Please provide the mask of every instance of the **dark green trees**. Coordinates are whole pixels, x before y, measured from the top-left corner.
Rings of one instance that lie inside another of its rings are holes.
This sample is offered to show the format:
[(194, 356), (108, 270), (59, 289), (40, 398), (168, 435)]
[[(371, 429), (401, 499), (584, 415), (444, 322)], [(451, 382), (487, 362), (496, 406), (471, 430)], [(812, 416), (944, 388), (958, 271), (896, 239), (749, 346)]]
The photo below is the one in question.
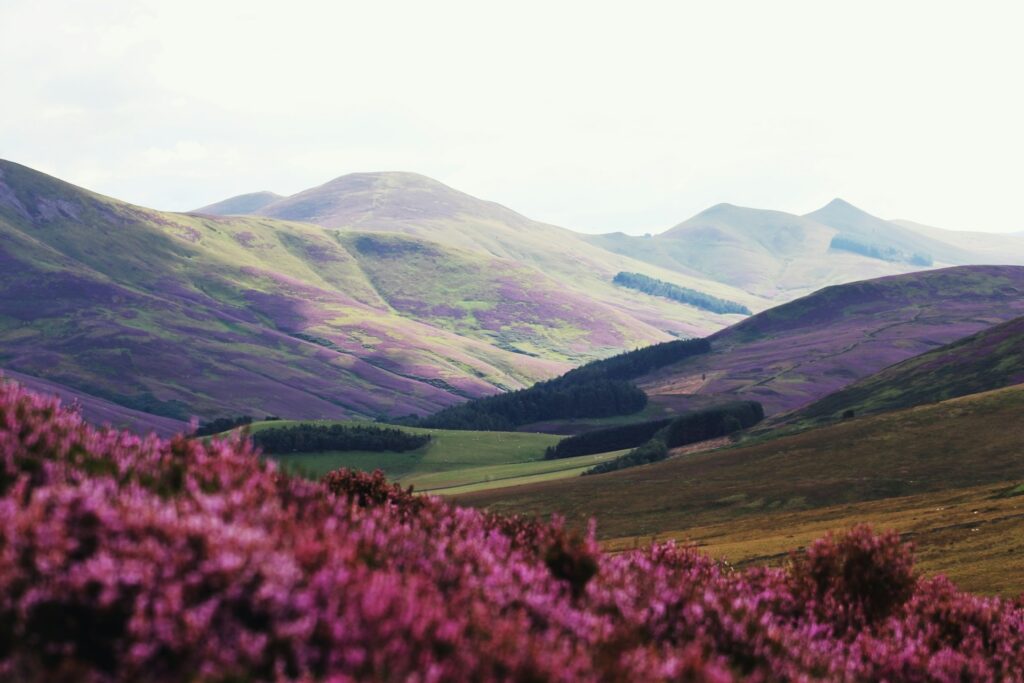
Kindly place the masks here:
[(741, 304), (720, 298), (695, 290), (680, 286), (638, 273), (626, 272), (620, 272), (612, 279), (615, 284), (640, 291), (645, 293), (670, 299), (716, 313), (725, 314), (733, 313), (751, 315), (750, 309)]

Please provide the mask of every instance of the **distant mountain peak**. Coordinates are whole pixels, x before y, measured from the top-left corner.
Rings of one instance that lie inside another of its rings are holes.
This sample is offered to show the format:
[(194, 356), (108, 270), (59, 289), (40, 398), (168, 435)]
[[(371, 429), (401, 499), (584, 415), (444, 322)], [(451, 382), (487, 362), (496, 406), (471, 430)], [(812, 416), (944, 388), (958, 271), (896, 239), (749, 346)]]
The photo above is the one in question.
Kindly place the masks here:
[(446, 221), (465, 216), (520, 225), (528, 220), (506, 207), (471, 196), (423, 174), (403, 171), (377, 171), (345, 174), (317, 186), (271, 203), (254, 212), (268, 217), (317, 223), (328, 227), (359, 226), (363, 229), (399, 225), (406, 230), (412, 222), (429, 221)]
[(862, 209), (839, 197), (836, 197), (822, 207), (812, 212), (804, 215), (809, 218), (822, 217), (828, 216), (836, 218), (849, 217), (868, 217), (877, 219), (877, 217)]
[(250, 214), (284, 198), (284, 196), (270, 191), (260, 191), (235, 196), (224, 200), (195, 209), (190, 213), (197, 213), (217, 215), (241, 215)]

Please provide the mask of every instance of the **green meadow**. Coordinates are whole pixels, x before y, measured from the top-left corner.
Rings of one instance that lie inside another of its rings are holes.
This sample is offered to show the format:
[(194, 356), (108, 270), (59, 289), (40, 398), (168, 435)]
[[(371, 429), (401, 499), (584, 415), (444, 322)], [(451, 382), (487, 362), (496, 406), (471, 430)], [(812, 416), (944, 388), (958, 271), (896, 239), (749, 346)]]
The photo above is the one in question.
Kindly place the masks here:
[[(417, 449), (404, 452), (334, 451), (274, 455), (270, 457), (287, 469), (314, 478), (341, 467), (371, 471), (379, 468), (391, 479), (420, 491), (446, 495), (498, 488), (578, 476), (589, 467), (617, 456), (620, 452), (555, 460), (543, 460), (546, 447), (555, 445), (563, 436), (537, 433), (472, 431), (425, 429), (401, 426), (396, 428), (413, 433), (428, 433), (433, 437), (429, 444)], [(254, 423), (249, 430), (254, 433), (267, 429), (302, 424), (332, 425), (339, 421), (279, 421)], [(365, 422), (349, 422), (346, 424), (376, 424)]]

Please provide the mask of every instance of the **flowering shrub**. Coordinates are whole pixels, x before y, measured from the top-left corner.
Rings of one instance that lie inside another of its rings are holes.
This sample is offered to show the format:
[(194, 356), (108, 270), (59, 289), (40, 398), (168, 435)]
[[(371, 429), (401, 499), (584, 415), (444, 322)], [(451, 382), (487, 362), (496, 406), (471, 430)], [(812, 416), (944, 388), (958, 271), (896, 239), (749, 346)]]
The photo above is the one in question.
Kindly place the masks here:
[(894, 535), (875, 535), (865, 527), (819, 541), (786, 568), (733, 571), (688, 548), (663, 543), (615, 557), (600, 553), (591, 531), (578, 535), (559, 523), (500, 516), (454, 506), (389, 485), (381, 475), (338, 471), (315, 483), (287, 476), (259, 459), (245, 441), (162, 440), (91, 428), (53, 402), (6, 384), (0, 387), (0, 680), (166, 681), (354, 680), (469, 681), (504, 680), (561, 681), (904, 680), (909, 681), (1024, 680), (1024, 610), (1019, 603), (961, 593), (944, 579), (922, 580), (914, 574), (910, 555)]

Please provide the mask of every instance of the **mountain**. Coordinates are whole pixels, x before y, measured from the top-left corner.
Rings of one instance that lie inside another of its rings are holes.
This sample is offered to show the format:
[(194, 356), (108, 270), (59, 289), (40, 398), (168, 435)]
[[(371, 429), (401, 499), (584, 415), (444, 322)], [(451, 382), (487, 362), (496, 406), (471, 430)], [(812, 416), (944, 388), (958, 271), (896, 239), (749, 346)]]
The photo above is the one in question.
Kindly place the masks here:
[(905, 220), (894, 220), (890, 222), (915, 232), (977, 254), (980, 259), (987, 263), (997, 264), (1024, 265), (1024, 233), (1004, 234), (973, 231), (959, 231), (943, 229)]
[(981, 257), (970, 249), (964, 249), (917, 232), (899, 224), (876, 217), (837, 197), (825, 206), (804, 216), (836, 230), (838, 234), (833, 241), (833, 248), (872, 253), (878, 258), (916, 265), (930, 265), (934, 264), (957, 265), (986, 263)]
[(847, 410), (859, 415), (900, 409), (986, 391), (1024, 382), (1024, 316), (985, 330), (942, 347), (896, 364), (855, 383), (808, 406), (792, 416), (787, 416), (787, 421), (800, 423), (825, 421), (839, 418)]
[(922, 269), (926, 265), (875, 257), (849, 250), (833, 248), (833, 241), (841, 234), (839, 229), (813, 219), (783, 212), (719, 204), (658, 235), (647, 237), (634, 237), (619, 233), (587, 237), (594, 245), (674, 271), (710, 278), (776, 301), (788, 301), (826, 286)]
[(674, 406), (677, 411), (724, 399), (740, 398), (761, 401), (769, 415), (802, 407), (893, 364), (983, 330), (988, 327), (1024, 315), (1024, 266), (962, 266), (893, 276), (831, 287), (755, 315), (711, 336), (712, 351), (658, 371), (638, 380), (655, 405)]
[(125, 406), (177, 419), (237, 414), (343, 418), (430, 412), (464, 399), (528, 385), (585, 360), (672, 337), (641, 317), (646, 315), (672, 329), (671, 315), (679, 316), (679, 330), (718, 328), (729, 319), (671, 302), (641, 303), (633, 316), (629, 304), (645, 296), (605, 285), (620, 304), (614, 307), (588, 294), (586, 277), (577, 285), (516, 261), (406, 235), (336, 230), (260, 217), (225, 217), (158, 212), (97, 195), (11, 162), (0, 162), (0, 366)]
[(351, 173), (262, 207), (252, 213), (272, 218), (311, 223), (344, 232), (375, 232), (400, 234), (430, 241), (448, 247), (514, 262), (536, 269), (570, 289), (585, 292), (587, 296), (660, 330), (689, 336), (704, 334), (738, 320), (737, 316), (722, 316), (616, 286), (611, 281), (618, 272), (638, 272), (761, 311), (769, 304), (763, 298), (696, 273), (656, 267), (588, 243), (584, 236), (569, 230), (531, 220), (499, 204), (476, 198), (422, 175), (401, 172)]
[(228, 216), (254, 213), (267, 206), (283, 198), (283, 196), (269, 191), (262, 191), (235, 196), (197, 209), (194, 213), (199, 213)]

